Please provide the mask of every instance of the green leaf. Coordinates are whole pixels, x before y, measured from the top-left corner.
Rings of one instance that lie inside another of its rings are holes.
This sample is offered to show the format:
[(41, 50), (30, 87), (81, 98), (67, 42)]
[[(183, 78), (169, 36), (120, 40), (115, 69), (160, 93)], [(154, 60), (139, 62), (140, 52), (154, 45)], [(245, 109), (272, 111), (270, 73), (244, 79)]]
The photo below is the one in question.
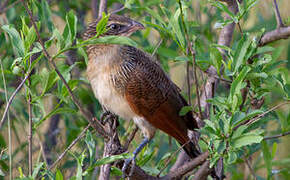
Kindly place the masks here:
[(90, 40), (81, 42), (80, 45), (81, 46), (85, 46), (91, 44), (114, 44), (127, 45), (136, 47), (137, 45), (137, 43), (128, 37), (122, 36), (106, 36), (104, 37), (94, 38)]
[(147, 7), (144, 9), (146, 9), (146, 13), (147, 12), (153, 17), (157, 20), (164, 26), (166, 27), (166, 24), (161, 16), (155, 11)]
[(220, 69), (222, 65), (223, 58), (220, 52), (217, 48), (213, 47), (210, 47), (210, 59), (212, 64), (216, 69), (218, 74), (220, 74)]
[(84, 57), (85, 63), (87, 66), (88, 62), (88, 57), (86, 52), (84, 48), (82, 47), (78, 47), (78, 51), (80, 55)]
[(261, 47), (258, 47), (258, 48), (255, 54), (253, 55), (259, 54), (263, 54), (267, 52), (271, 52), (276, 48), (274, 48), (270, 46), (265, 46)]
[(95, 158), (95, 151), (96, 145), (94, 140), (90, 131), (88, 130), (86, 134), (86, 136), (85, 141), (89, 150), (90, 160), (90, 164), (92, 164)]
[(77, 31), (77, 18), (72, 10), (66, 15), (66, 20), (68, 27), (70, 35), (71, 41), (72, 43), (75, 40)]
[(177, 43), (184, 52), (185, 46), (185, 42), (184, 33), (182, 31), (178, 20), (179, 20), (180, 13), (180, 9), (179, 9), (175, 12), (174, 16), (173, 14), (169, 20), (169, 23), (172, 29), (175, 36), (177, 37), (178, 41)]
[(83, 151), (81, 155), (78, 157), (76, 155), (69, 151), (72, 156), (76, 159), (77, 163), (77, 169), (76, 180), (82, 180), (82, 176), (83, 170), (82, 171), (83, 162), (85, 158), (85, 151)]
[(37, 175), (42, 167), (43, 167), (44, 163), (42, 162), (41, 162), (37, 164), (35, 168), (34, 166), (33, 175), (32, 173), (32, 177), (34, 180), (37, 176)]
[(251, 69), (247, 66), (245, 66), (239, 74), (233, 81), (230, 91), (229, 100), (229, 102), (232, 102), (234, 97), (234, 95), (242, 93), (239, 91), (241, 90), (243, 81), (247, 74), (250, 70)]
[(102, 165), (111, 163), (116, 161), (119, 160), (127, 159), (132, 157), (132, 155), (127, 153), (125, 153), (118, 155), (114, 155), (100, 159), (95, 161), (94, 166), (100, 166)]
[(179, 112), (179, 116), (183, 116), (187, 114), (188, 112), (192, 111), (192, 107), (190, 106), (183, 106)]
[(0, 170), (0, 176), (5, 176), (4, 172), (1, 170), (1, 167)]
[(210, 158), (210, 168), (212, 168), (220, 158), (220, 154), (217, 153), (216, 152), (212, 158)]
[(24, 57), (25, 51), (24, 44), (17, 30), (11, 25), (3, 25), (2, 28), (4, 31), (8, 33), (11, 40), (12, 45), (14, 50), (15, 50), (16, 55), (20, 57)]
[(222, 154), (226, 148), (226, 141), (220, 141), (222, 142), (218, 143), (217, 150), (218, 153)]
[(226, 5), (218, 1), (210, 1), (211, 4), (219, 9), (224, 12), (228, 14), (235, 23), (238, 23), (238, 20), (234, 13), (230, 11)]
[(231, 164), (235, 162), (237, 159), (237, 154), (235, 152), (229, 151), (228, 157), (227, 160), (227, 164)]
[(175, 57), (174, 60), (177, 61), (189, 61), (190, 59), (186, 56), (177, 56), (179, 57)]
[(268, 179), (269, 179), (271, 175), (272, 169), (272, 161), (271, 152), (270, 154), (269, 148), (266, 141), (262, 141), (262, 147), (263, 155), (267, 170), (268, 176), (267, 180)]
[(253, 144), (254, 143), (260, 143), (263, 139), (263, 137), (258, 135), (243, 135), (233, 140), (233, 147), (235, 148), (239, 148), (244, 146)]
[(47, 70), (45, 69), (43, 69), (43, 80), (42, 82), (44, 83), (43, 86), (44, 87), (41, 95), (42, 96), (52, 88), (56, 83), (59, 78), (56, 73), (55, 71), (47, 72)]
[(241, 123), (254, 117), (264, 112), (265, 111), (259, 110), (256, 110), (249, 112), (247, 115), (234, 122), (233, 123), (234, 127), (235, 126)]
[(46, 0), (42, 0), (41, 3), (42, 15), (42, 19), (45, 23), (45, 25), (49, 28), (47, 29), (51, 32), (53, 32), (54, 28), (53, 22), (51, 16), (52, 18), (50, 7), (47, 1)]
[(286, 83), (283, 89), (288, 99), (289, 97), (290, 99), (290, 84), (287, 83), (287, 85)]
[(237, 130), (233, 131), (232, 139), (235, 139), (241, 136), (244, 131), (249, 127), (245, 125), (241, 125), (243, 126), (240, 126)]
[(215, 132), (216, 130), (216, 129), (215, 125), (212, 121), (208, 120), (203, 121), (207, 124), (205, 125), (207, 125), (213, 129)]
[(247, 34), (243, 36), (239, 42), (236, 50), (234, 54), (233, 69), (234, 72), (238, 72), (237, 71), (242, 64), (245, 65), (245, 61), (246, 63), (247, 59), (245, 59), (246, 54), (249, 47), (252, 41), (248, 36)]
[(110, 174), (113, 176), (122, 176), (123, 173), (122, 172), (120, 169), (114, 166), (112, 166), (111, 169)]
[(268, 75), (264, 72), (258, 73), (252, 72), (254, 73), (249, 73), (247, 76), (247, 77), (249, 80), (259, 78), (264, 78), (264, 79), (268, 78)]
[(55, 180), (63, 180), (63, 176), (60, 170), (58, 168), (56, 172)]
[(274, 142), (273, 145), (272, 150), (271, 157), (273, 160), (276, 154), (277, 150), (278, 145), (277, 147), (277, 142)]
[(101, 20), (99, 21), (96, 27), (96, 33), (97, 31), (96, 37), (100, 37), (99, 36), (107, 31), (106, 27), (107, 25), (108, 19), (109, 21), (109, 16), (110, 16), (109, 14), (107, 15), (104, 13), (103, 12)]

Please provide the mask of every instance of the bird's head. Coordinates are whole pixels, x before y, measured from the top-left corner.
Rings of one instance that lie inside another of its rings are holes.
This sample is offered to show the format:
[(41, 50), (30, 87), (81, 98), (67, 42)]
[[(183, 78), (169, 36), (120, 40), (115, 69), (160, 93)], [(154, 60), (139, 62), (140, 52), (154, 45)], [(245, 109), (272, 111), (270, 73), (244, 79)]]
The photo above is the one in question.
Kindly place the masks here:
[[(129, 36), (134, 32), (141, 29), (144, 29), (144, 26), (142, 24), (127, 17), (114, 14), (111, 14), (109, 18), (107, 24), (107, 31), (103, 34), (100, 36), (107, 36), (111, 35), (118, 36)], [(100, 18), (96, 20), (88, 25), (87, 29), (83, 36), (84, 39), (88, 39), (95, 36), (97, 34), (96, 29), (96, 27), (98, 23), (100, 20)]]

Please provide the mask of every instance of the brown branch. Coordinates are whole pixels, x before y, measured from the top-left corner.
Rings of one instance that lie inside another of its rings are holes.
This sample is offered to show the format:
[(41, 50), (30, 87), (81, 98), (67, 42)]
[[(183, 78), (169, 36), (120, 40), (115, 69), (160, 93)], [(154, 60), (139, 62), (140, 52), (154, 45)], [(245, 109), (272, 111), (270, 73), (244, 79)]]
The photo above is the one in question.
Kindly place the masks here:
[(132, 132), (127, 139), (126, 143), (124, 145), (124, 149), (126, 149), (127, 150), (130, 144), (134, 138), (136, 134), (137, 133), (139, 128), (135, 125), (135, 127)]
[(91, 125), (89, 123), (86, 127), (86, 129), (85, 127), (76, 139), (74, 139), (74, 140), (64, 151), (51, 166), (48, 167), (48, 170), (52, 170), (66, 154), (81, 138), (83, 138), (86, 132)]
[[(32, 153), (32, 122), (33, 124), (32, 119), (32, 98), (30, 92), (27, 93), (29, 93), (28, 96), (28, 123), (29, 121), (28, 128), (28, 154), (29, 174), (31, 177), (33, 169), (31, 168), (33, 168)], [(30, 77), (28, 80), (28, 89), (30, 85)]]
[(192, 48), (192, 43), (190, 43), (189, 49), (191, 53), (192, 58), (193, 56), (193, 61), (194, 77), (196, 87), (196, 91), (197, 101), (199, 112), (199, 117), (202, 118), (202, 112), (200, 98), (200, 93), (198, 81), (197, 74), (197, 69), (196, 58), (195, 53)]
[[(7, 122), (8, 126), (8, 147), (9, 163), (9, 178), (10, 180), (13, 179), (12, 170), (13, 166), (12, 165), (12, 142), (11, 125), (11, 121), (9, 111), (7, 115), (8, 123)], [(0, 61), (1, 73), (3, 80), (3, 84), (4, 88), (5, 100), (7, 104), (8, 102), (8, 95), (6, 81), (4, 71), (2, 60), (1, 56), (0, 58)], [(2, 151), (0, 154), (0, 159), (3, 159), (1, 158), (2, 154)]]
[(288, 39), (290, 35), (290, 26), (285, 26), (287, 27), (281, 27), (269, 32), (265, 33), (262, 37), (259, 43), (259, 46), (263, 46), (269, 43), (279, 40), (284, 39)]
[(185, 164), (174, 171), (170, 171), (167, 175), (161, 178), (162, 179), (174, 179), (182, 177), (184, 175), (200, 165), (204, 162), (205, 162), (208, 157), (209, 153), (207, 152), (205, 152), (194, 159)]
[(263, 117), (270, 112), (284, 105), (289, 104), (290, 104), (290, 101), (289, 101), (282, 103), (275, 106), (271, 108), (263, 113), (258, 115), (258, 116), (243, 123), (242, 123), (234, 128), (236, 129), (236, 127), (237, 127), (243, 124), (248, 125), (249, 125), (257, 121), (261, 118)]
[(290, 131), (286, 132), (279, 134), (271, 136), (266, 137), (265, 136), (263, 140), (268, 140), (278, 138), (285, 136), (290, 135)]
[[(189, 140), (188, 142), (184, 144), (180, 147), (172, 154), (171, 155), (166, 161), (164, 166), (159, 172), (157, 175), (158, 178), (162, 172), (166, 169), (170, 162), (173, 158), (174, 157), (175, 157), (178, 152), (182, 150), (184, 146), (190, 142)], [(180, 165), (175, 168), (177, 168), (181, 166), (183, 164), (180, 164)]]
[(194, 180), (206, 180), (208, 175), (210, 174), (211, 170), (209, 167), (209, 163), (210, 165), (209, 161), (205, 161), (203, 164), (195, 174), (194, 176)]
[(91, 0), (92, 15), (94, 19), (95, 17), (97, 20), (98, 16), (98, 0)]
[[(216, 69), (212, 66), (207, 70), (208, 77), (204, 90), (201, 96), (201, 106), (205, 109), (204, 114), (204, 118), (208, 118), (209, 116), (210, 103), (207, 102), (207, 100), (213, 98), (214, 96), (215, 90), (219, 80), (214, 77), (218, 77)], [(221, 31), (219, 35), (218, 43), (219, 45), (228, 46), (229, 48), (232, 39), (235, 26), (235, 23), (231, 23), (227, 25), (226, 25)], [(238, 12), (238, 8), (237, 4), (235, 0), (223, 0), (223, 2), (226, 2), (229, 9), (229, 10), (235, 14)], [(222, 48), (218, 48), (221, 53), (224, 54), (225, 52)], [(231, 19), (229, 15), (227, 13), (225, 19)]]
[(119, 9), (113, 10), (115, 11), (110, 12), (110, 14), (115, 14), (125, 9), (126, 8), (123, 4)]
[(256, 176), (254, 171), (251, 165), (249, 160), (247, 158), (243, 159), (245, 160), (246, 164), (250, 171), (250, 172), (255, 180), (257, 180), (257, 176)]
[(163, 41), (163, 39), (161, 38), (155, 47), (151, 55), (153, 58), (155, 54), (162, 43)]
[(92, 127), (96, 129), (99, 134), (100, 134), (107, 140), (109, 136), (105, 130), (104, 129), (102, 125), (99, 121), (94, 121), (93, 119), (93, 115), (88, 111), (83, 108), (77, 99), (74, 95), (71, 89), (66, 81), (60, 72), (55, 63), (47, 51), (44, 45), (44, 43), (40, 36), (40, 34), (38, 30), (35, 22), (33, 16), (32, 12), (28, 7), (25, 1), (26, 0), (22, 0), (24, 7), (29, 16), (31, 22), (36, 32), (37, 37), (39, 42), (40, 43), (43, 50), (44, 55), (48, 60), (53, 67), (59, 77), (64, 84), (68, 91), (73, 101), (78, 108), (82, 114), (92, 126)]
[(181, 151), (178, 156), (176, 161), (172, 167), (171, 167), (170, 171), (175, 171), (187, 161), (190, 159), (188, 155), (187, 155), (185, 151)]
[(30, 76), (32, 72), (31, 70), (24, 78), (13, 93), (12, 94), (8, 101), (3, 114), (0, 124), (0, 129), (1, 129), (5, 121), (6, 116), (8, 112), (10, 106), (17, 93), (20, 91), (25, 82)]
[(281, 27), (284, 27), (284, 25), (280, 14), (278, 5), (276, 0), (273, 0), (273, 3), (275, 15), (277, 24), (277, 29)]
[(100, 0), (99, 4), (99, 8), (98, 17), (101, 17), (103, 12), (107, 14), (107, 0)]

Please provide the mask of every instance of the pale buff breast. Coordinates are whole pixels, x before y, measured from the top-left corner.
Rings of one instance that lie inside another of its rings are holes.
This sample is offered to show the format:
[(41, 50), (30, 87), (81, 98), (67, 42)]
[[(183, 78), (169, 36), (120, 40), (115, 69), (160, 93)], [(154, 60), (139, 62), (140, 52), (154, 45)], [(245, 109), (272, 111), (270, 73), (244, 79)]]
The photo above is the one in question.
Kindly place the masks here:
[(139, 116), (133, 112), (124, 96), (117, 92), (114, 87), (110, 78), (110, 73), (112, 73), (112, 67), (110, 67), (110, 63), (106, 62), (110, 57), (112, 55), (99, 55), (90, 60), (88, 65), (87, 74), (89, 80), (93, 90), (95, 96), (104, 107), (111, 112), (116, 114), (121, 117), (128, 120), (133, 119), (133, 118)]

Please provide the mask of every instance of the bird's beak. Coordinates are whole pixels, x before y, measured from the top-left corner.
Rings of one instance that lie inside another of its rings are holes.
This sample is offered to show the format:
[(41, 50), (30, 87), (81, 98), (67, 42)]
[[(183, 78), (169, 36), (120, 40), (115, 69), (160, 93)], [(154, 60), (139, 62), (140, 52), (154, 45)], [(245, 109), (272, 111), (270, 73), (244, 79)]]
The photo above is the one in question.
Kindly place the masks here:
[(138, 30), (145, 29), (145, 27), (143, 26), (144, 25), (136, 21), (133, 21), (130, 27), (130, 30), (128, 30), (132, 33)]

